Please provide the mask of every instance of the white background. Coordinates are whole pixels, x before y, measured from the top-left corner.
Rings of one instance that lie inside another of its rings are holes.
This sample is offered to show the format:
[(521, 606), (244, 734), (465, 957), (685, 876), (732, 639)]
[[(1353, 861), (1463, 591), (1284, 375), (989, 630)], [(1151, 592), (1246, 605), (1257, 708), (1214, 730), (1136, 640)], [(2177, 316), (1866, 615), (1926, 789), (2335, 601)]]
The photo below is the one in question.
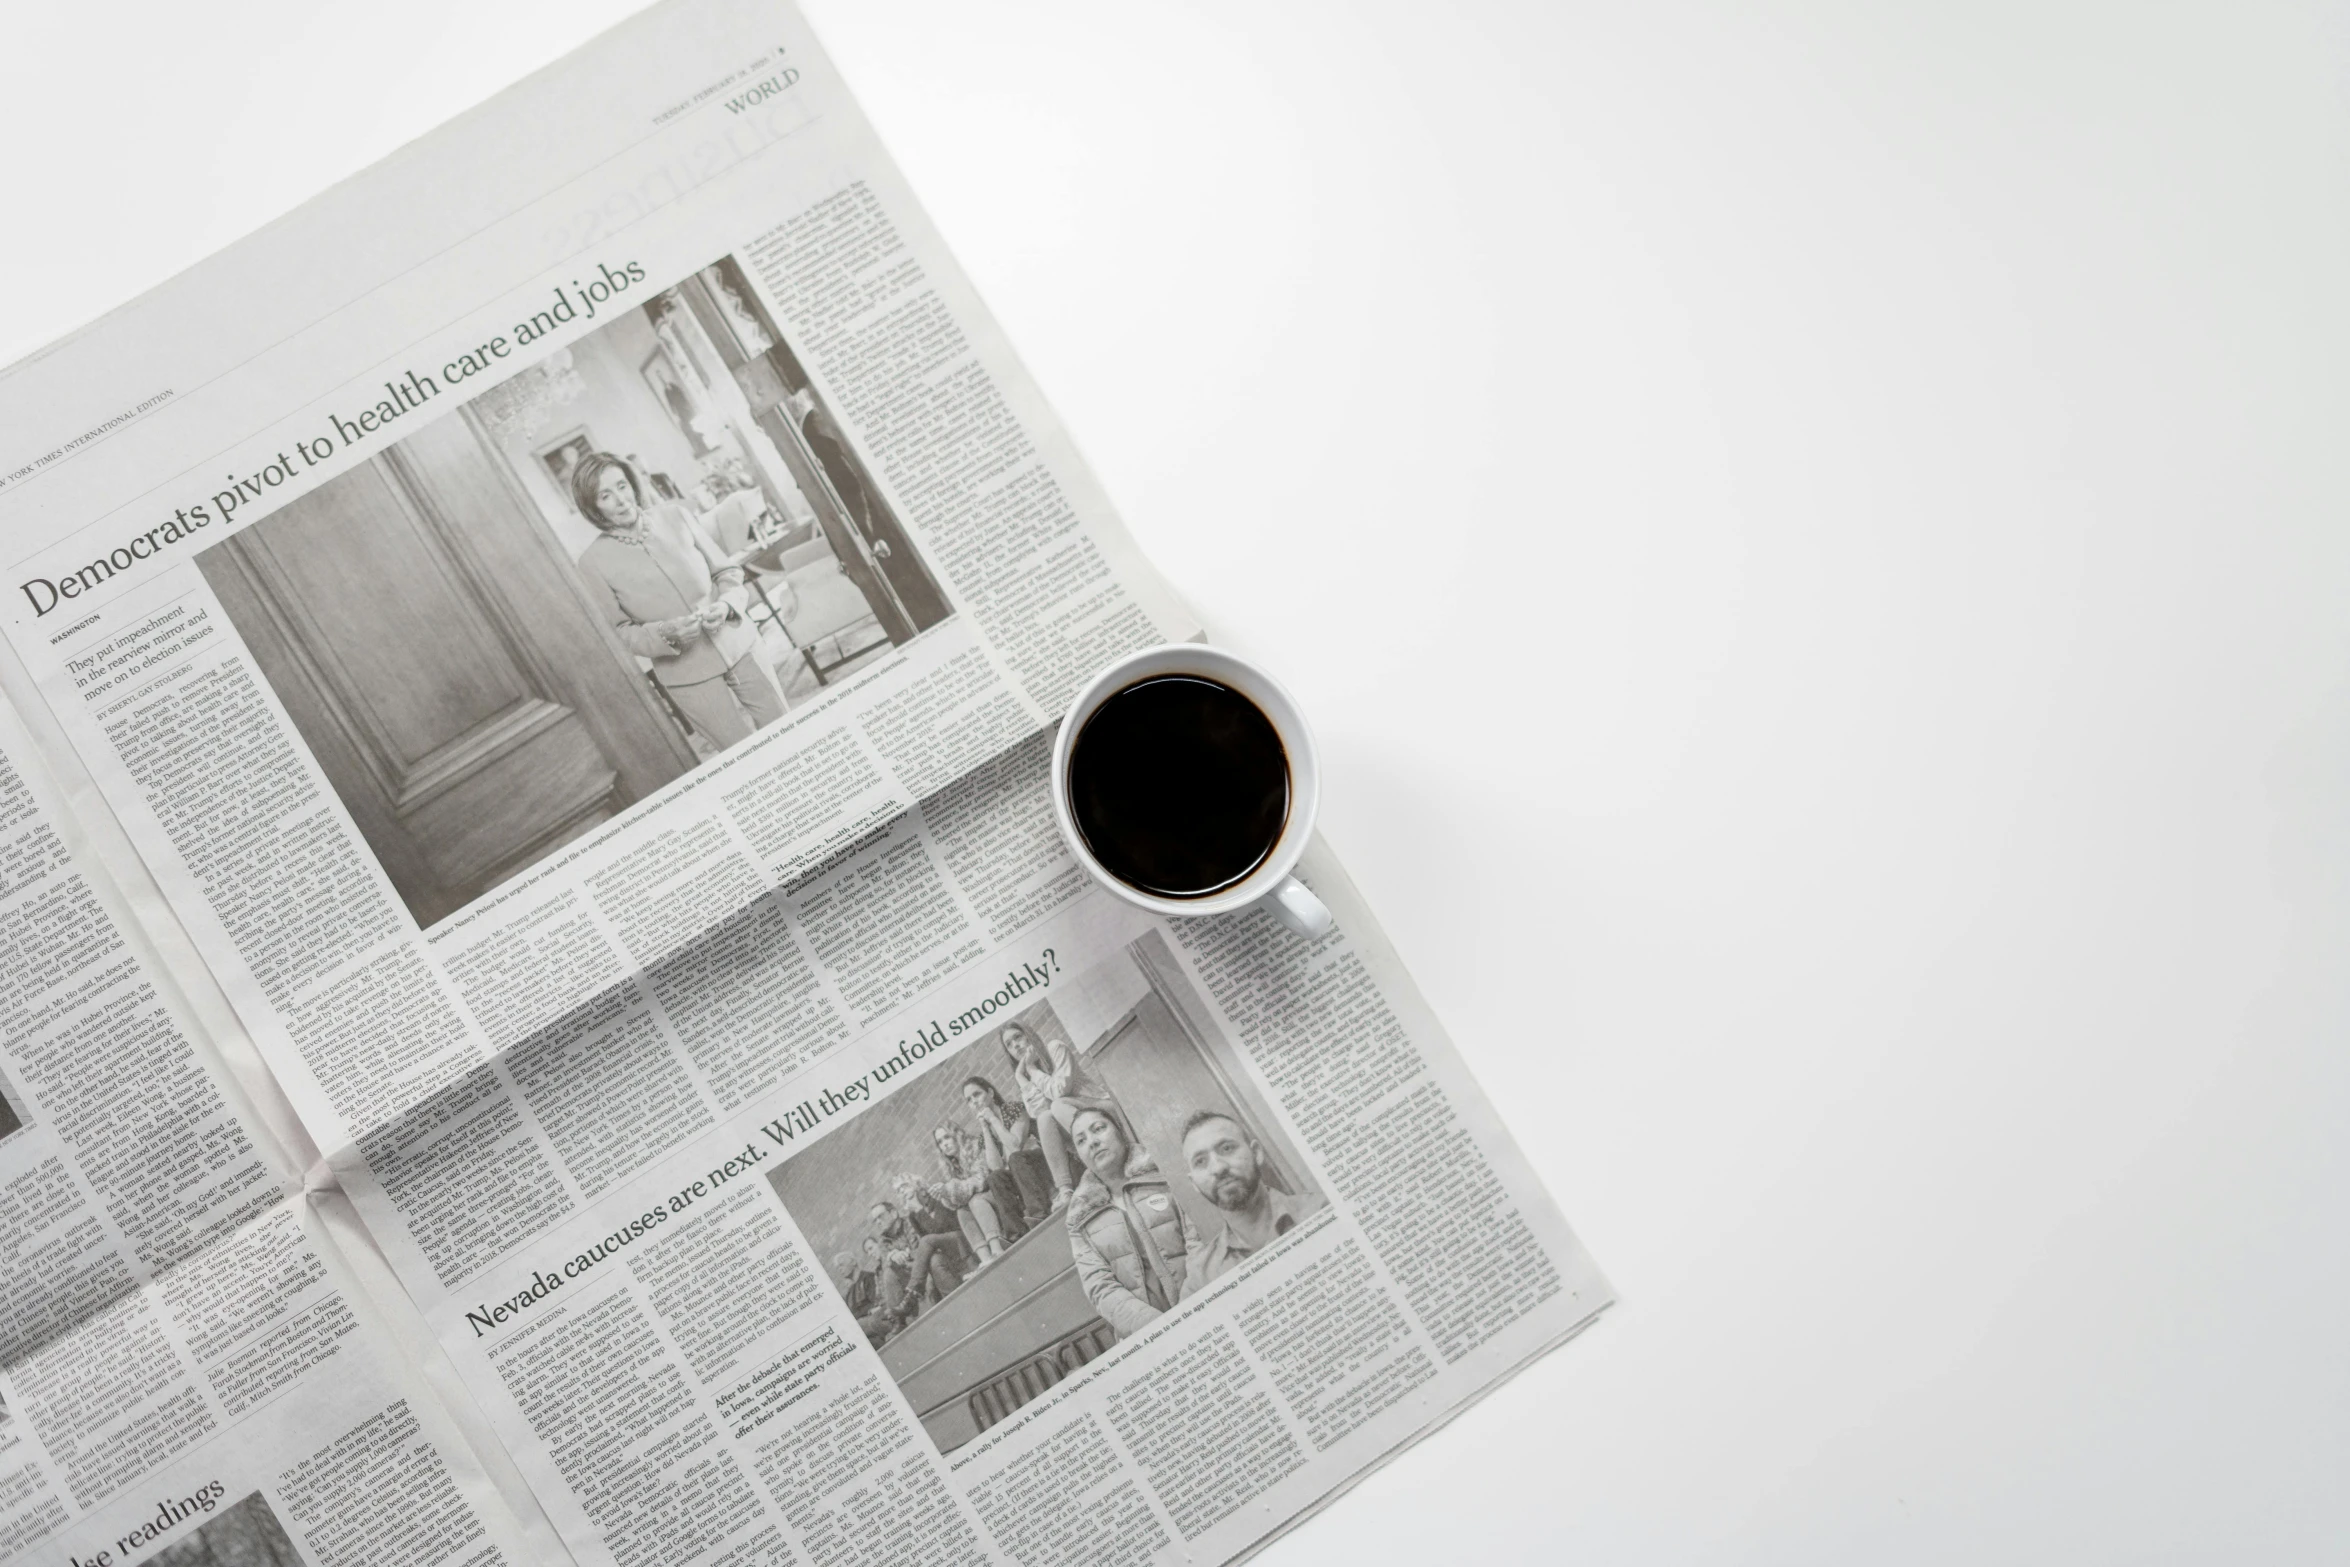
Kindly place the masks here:
[[(1151, 553), (1229, 644), (1267, 659), (1305, 699), (1329, 752), (1325, 828), (1624, 1300), (1613, 1316), (1270, 1553), (1267, 1562), (2336, 1562), (2350, 1555), (2350, 883), (2350, 340), (2350, 22), (2340, 6), (1197, 3), (810, 2), (811, 13), (881, 130)], [(623, 15), (625, 0), (11, 6), (0, 62), (0, 359), (17, 357), (276, 215)]]

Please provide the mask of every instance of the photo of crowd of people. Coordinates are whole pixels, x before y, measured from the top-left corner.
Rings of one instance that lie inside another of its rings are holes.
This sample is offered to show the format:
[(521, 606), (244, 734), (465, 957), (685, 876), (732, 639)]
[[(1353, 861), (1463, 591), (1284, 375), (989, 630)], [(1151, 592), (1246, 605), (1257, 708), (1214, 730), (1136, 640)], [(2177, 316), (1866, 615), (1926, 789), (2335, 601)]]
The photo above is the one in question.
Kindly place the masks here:
[(944, 1449), (966, 1440), (1074, 1368), (1198, 1294), (1326, 1208), (1168, 948), (1155, 931), (1087, 971), (1056, 981), (1050, 996), (929, 1064), (920, 1076), (778, 1169), (770, 1178), (794, 1218), (825, 1258), (840, 1295)]

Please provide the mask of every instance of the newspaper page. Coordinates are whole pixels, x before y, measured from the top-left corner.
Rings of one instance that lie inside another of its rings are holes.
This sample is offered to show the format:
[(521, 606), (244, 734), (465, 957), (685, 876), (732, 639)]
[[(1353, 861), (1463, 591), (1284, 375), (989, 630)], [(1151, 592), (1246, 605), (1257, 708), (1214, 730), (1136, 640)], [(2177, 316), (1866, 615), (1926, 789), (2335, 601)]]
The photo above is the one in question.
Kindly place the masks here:
[(1047, 796), (1050, 726), (1079, 683), (1114, 656), (1199, 629), (1138, 552), (793, 10), (769, 0), (681, 0), (659, 8), (0, 380), (0, 425), (28, 442), (0, 457), (8, 638), (264, 1059), (383, 1258), (577, 1560), (615, 1563), (1223, 1561), (1244, 1553), (1598, 1313), (1610, 1294), (1320, 847), (1300, 867), (1339, 922), (1311, 943), (1262, 915), (1161, 922), (1094, 888), (1059, 842)]
[(137, 929), (86, 852), (13, 711), (0, 700), (0, 1485), (0, 1558), (94, 1567), (231, 1562), (280, 1567), (386, 1560), (471, 1567), (561, 1560), (543, 1520), (530, 1540), (428, 1387), (411, 1372), (381, 1319), (381, 1293), (362, 1286), (301, 1189), (299, 1178), (146, 955)]

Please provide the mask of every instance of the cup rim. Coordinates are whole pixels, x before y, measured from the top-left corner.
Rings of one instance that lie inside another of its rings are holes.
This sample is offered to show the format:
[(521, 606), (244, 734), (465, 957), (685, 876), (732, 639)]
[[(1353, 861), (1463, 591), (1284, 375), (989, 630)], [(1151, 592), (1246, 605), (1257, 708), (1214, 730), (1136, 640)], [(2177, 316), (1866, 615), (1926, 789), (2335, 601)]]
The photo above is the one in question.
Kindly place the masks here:
[[(1247, 908), (1271, 894), (1294, 869), (1309, 842), (1318, 808), (1319, 781), (1318, 752), (1302, 709), (1287, 689), (1263, 667), (1234, 652), (1202, 642), (1156, 644), (1127, 654), (1101, 669), (1075, 694), (1060, 720), (1051, 756), (1050, 789), (1053, 814), (1065, 845), (1094, 881), (1129, 903), (1158, 914), (1181, 917), (1219, 914)], [(1235, 670), (1244, 680), (1232, 682), (1263, 709), (1291, 755), (1291, 807), (1280, 837), (1264, 861), (1233, 887), (1198, 898), (1169, 898), (1136, 889), (1109, 872), (1087, 846), (1069, 807), (1067, 785), (1068, 764), (1077, 732), (1103, 700), (1138, 680), (1160, 674), (1196, 673), (1216, 680)], [(1249, 683), (1262, 687), (1275, 700), (1269, 707)]]

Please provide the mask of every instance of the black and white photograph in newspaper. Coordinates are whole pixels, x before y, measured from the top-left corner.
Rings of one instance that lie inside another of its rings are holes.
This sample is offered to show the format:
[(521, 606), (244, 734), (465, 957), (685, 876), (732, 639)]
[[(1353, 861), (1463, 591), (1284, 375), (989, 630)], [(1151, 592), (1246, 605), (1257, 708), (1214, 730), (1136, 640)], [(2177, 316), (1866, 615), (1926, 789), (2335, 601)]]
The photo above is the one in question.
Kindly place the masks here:
[[(948, 618), (948, 600), (855, 445), (735, 260), (728, 256), (657, 292), (636, 267), (606, 272), (596, 328), (541, 356), (512, 347), (521, 370), (460, 403), (472, 382), (413, 372), (385, 385), (379, 414), (416, 425), (389, 448), (204, 551), (198, 564), (227, 614), (419, 924), (429, 925)], [(561, 289), (509, 335), (530, 344), (583, 320), (580, 295)], [(485, 375), (504, 369), (504, 358), (484, 352)]]
[(1329, 1207), (1159, 931), (1152, 930), (1091, 966), (1054, 980), (1046, 996), (925, 1064), (920, 1075), (772, 1171), (769, 1180), (939, 1449), (950, 1452), (1284, 1238)]
[(146, 1567), (310, 1567), (276, 1516), (263, 1492), (255, 1491), (210, 1519), (194, 1532), (145, 1558)]
[(0, 1142), (4, 1142), (25, 1128), (26, 1121), (24, 1113), (19, 1107), (19, 1093), (5, 1075), (0, 1073)]

